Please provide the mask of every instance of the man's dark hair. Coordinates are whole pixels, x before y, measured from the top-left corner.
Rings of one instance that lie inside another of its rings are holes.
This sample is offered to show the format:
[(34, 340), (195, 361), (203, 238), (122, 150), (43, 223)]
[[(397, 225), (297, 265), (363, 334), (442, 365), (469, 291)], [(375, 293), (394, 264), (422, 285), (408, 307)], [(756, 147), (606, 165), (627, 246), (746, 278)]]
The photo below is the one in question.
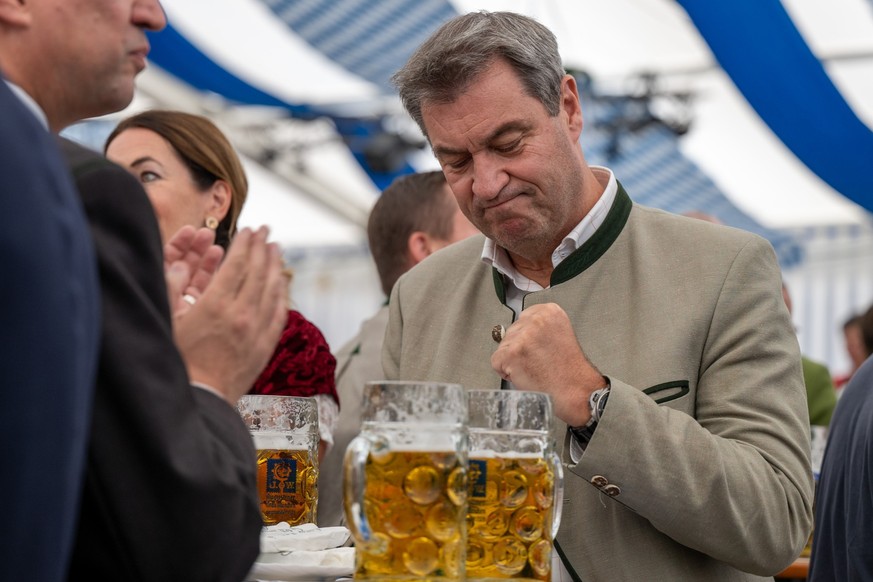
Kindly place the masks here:
[(411, 174), (399, 177), (383, 191), (370, 213), (367, 229), (370, 249), (378, 271), (383, 290), (387, 295), (399, 277), (414, 265), (408, 254), (408, 241), (411, 234), (418, 230), (438, 239), (446, 240), (451, 237), (454, 225), (453, 221), (457, 206), (451, 194), (445, 189), (446, 181), (441, 170), (423, 173)]

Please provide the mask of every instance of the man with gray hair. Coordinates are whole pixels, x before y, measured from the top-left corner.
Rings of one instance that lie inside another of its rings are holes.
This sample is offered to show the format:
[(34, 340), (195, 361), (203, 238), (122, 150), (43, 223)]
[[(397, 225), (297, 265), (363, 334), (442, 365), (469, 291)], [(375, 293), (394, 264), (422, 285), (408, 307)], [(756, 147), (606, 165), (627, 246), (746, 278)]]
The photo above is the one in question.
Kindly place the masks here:
[[(371, 211), (368, 222), (368, 240), (384, 294), (389, 295), (394, 284), (401, 275), (435, 252), (453, 243), (479, 233), (461, 212), (440, 170), (400, 176), (384, 190)], [(334, 444), (321, 463), (319, 478), (319, 498), (318, 521), (320, 526), (333, 526), (341, 523), (343, 509), (342, 488), (342, 466), (345, 450), (352, 439), (361, 431), (361, 401), (365, 382), (385, 379), (381, 362), (382, 343), (388, 319), (388, 308), (385, 304), (375, 315), (363, 323), (358, 334), (337, 351), (336, 387), (342, 404), (334, 436)]]
[(421, 46), (394, 78), (405, 106), (427, 138), (463, 213), (487, 236), (457, 243), (399, 279), (393, 290), (382, 364), (389, 379), (457, 382), (469, 387), (533, 390), (551, 394), (564, 446), (565, 502), (555, 549), (572, 580), (757, 580), (780, 571), (798, 555), (810, 532), (812, 488), (807, 411), (799, 349), (781, 293), (781, 274), (771, 245), (753, 234), (636, 205), (608, 168), (588, 166), (579, 143), (583, 121), (576, 80), (563, 70), (554, 35), (536, 21), (514, 13), (470, 13), (449, 21)]

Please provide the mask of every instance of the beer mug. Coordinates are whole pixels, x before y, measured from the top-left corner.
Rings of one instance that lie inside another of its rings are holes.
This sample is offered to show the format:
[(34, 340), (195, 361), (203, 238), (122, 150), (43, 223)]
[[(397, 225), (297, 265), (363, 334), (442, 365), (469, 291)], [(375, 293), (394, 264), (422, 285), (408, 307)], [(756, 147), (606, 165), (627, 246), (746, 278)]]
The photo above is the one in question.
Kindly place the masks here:
[(245, 395), (239, 399), (237, 408), (252, 435), (257, 453), (257, 482), (264, 525), (273, 525), (283, 521), (293, 525), (316, 522), (319, 432), (317, 404), (314, 398), (266, 395)]
[(469, 390), (468, 395), (469, 421), (469, 475), (466, 572), (468, 580), (512, 579), (517, 580), (551, 580), (552, 541), (558, 532), (563, 494), (563, 469), (555, 450), (552, 435), (553, 415), (551, 397), (543, 393), (512, 390)]
[(451, 581), (464, 579), (467, 443), (466, 429), (467, 403), (463, 388), (456, 384), (397, 382), (370, 382), (365, 385), (362, 407), (362, 431), (347, 448), (344, 460), (344, 507), (347, 523), (356, 542), (356, 580), (414, 580)]

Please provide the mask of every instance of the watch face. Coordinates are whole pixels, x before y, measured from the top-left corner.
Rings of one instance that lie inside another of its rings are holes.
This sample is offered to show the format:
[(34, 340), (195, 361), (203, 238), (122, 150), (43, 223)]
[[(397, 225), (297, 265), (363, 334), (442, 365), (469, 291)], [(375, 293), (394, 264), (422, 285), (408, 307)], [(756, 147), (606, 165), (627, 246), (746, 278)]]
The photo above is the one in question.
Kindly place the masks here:
[(596, 391), (592, 394), (591, 401), (591, 409), (592, 419), (596, 422), (600, 420), (607, 401), (610, 389), (607, 387)]

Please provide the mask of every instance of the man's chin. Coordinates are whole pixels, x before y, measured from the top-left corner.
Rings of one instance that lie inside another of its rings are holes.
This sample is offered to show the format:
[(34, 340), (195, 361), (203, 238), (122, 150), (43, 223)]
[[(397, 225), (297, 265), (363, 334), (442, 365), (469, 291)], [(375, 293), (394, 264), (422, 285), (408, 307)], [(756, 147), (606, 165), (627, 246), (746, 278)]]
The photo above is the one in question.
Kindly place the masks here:
[(117, 87), (115, 91), (107, 91), (99, 104), (95, 104), (95, 112), (91, 117), (95, 117), (118, 112), (124, 110), (132, 102), (135, 92), (133, 78), (121, 86)]

